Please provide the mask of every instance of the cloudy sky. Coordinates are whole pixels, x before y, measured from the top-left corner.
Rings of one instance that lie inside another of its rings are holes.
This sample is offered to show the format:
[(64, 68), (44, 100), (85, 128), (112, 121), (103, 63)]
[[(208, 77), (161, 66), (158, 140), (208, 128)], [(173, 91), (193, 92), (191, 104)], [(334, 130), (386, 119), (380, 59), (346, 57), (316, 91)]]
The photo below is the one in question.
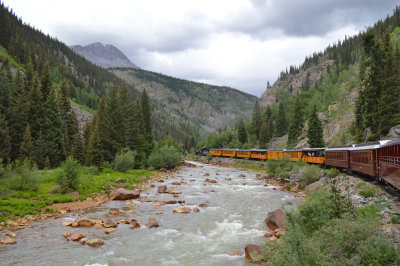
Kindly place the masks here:
[(280, 71), (291, 65), (300, 65), (306, 56), (316, 51), (321, 51), (329, 44), (355, 34), (390, 14), (399, 1), (391, 0), (162, 0), (115, 0), (111, 1), (99, 0), (35, 0), (5, 0), (5, 5), (10, 7), (27, 23), (70, 45), (76, 44), (85, 45), (98, 41), (107, 44), (113, 44), (122, 50), (135, 64), (144, 69), (162, 73), (177, 77), (219, 85), (227, 85), (260, 96), (265, 89), (267, 81), (274, 82)]

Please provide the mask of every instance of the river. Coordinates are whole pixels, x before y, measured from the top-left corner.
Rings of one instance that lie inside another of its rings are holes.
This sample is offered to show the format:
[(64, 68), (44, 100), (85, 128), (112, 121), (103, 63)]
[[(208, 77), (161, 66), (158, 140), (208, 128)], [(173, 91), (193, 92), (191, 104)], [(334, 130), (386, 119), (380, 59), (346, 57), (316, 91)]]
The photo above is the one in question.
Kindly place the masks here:
[[(284, 201), (290, 201), (295, 198), (289, 193), (274, 189), (273, 185), (267, 185), (264, 181), (255, 179), (257, 172), (217, 166), (198, 164), (198, 167), (187, 167), (179, 169), (161, 183), (155, 182), (155, 186), (141, 192), (141, 197), (149, 199), (153, 202), (134, 200), (136, 207), (127, 206), (124, 201), (109, 201), (101, 206), (78, 212), (64, 214), (59, 220), (52, 219), (29, 224), (33, 228), (17, 231), (17, 245), (0, 245), (0, 265), (209, 265), (245, 265), (244, 248), (247, 244), (263, 244), (267, 239), (263, 236), (267, 229), (264, 222), (267, 213), (281, 207)], [(90, 218), (101, 219), (111, 218), (115, 220), (134, 218), (143, 226), (137, 229), (129, 229), (129, 225), (119, 224), (116, 232), (106, 235), (102, 229), (94, 228), (74, 228), (62, 226), (62, 222), (75, 220), (79, 215)], [(106, 243), (97, 249), (71, 241), (66, 241), (62, 234), (67, 231), (83, 231), (89, 239), (100, 238)], [(167, 185), (168, 189), (175, 188), (182, 192), (177, 199), (170, 194), (159, 194), (156, 187), (160, 185)], [(162, 206), (152, 206), (155, 201), (173, 200), (185, 200), (184, 205), (176, 204), (169, 204)], [(198, 208), (201, 212), (184, 214), (173, 213), (173, 208)], [(145, 226), (149, 218), (156, 218), (161, 227), (149, 229)], [(114, 215), (108, 214), (111, 207), (125, 210), (124, 214)], [(217, 183), (204, 182), (206, 178), (215, 179)], [(177, 181), (187, 182), (180, 185), (171, 185)], [(230, 253), (241, 253), (241, 256), (231, 256)], [(136, 210), (129, 214), (128, 210)], [(205, 177), (206, 172), (210, 175)]]

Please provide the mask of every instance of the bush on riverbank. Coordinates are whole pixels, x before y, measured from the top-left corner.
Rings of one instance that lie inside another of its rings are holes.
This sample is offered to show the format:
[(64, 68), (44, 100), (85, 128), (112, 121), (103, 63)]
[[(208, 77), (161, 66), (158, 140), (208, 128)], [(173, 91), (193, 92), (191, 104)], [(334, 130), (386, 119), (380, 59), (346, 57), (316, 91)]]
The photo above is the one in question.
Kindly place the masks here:
[(134, 169), (135, 167), (135, 158), (137, 153), (136, 152), (129, 149), (122, 151), (116, 155), (113, 164), (113, 169), (120, 172), (125, 172), (130, 169)]
[(163, 168), (167, 169), (171, 169), (179, 165), (181, 160), (181, 155), (179, 151), (173, 146), (164, 146), (157, 149), (155, 149), (149, 157), (148, 162), (149, 166), (154, 168), (155, 169), (159, 169)]
[(4, 182), (7, 187), (12, 190), (25, 191), (37, 191), (41, 180), (38, 167), (28, 160), (17, 160), (13, 163), (9, 164), (6, 168), (4, 172)]
[(60, 187), (60, 192), (64, 193), (71, 189), (75, 191), (78, 187), (79, 183), (80, 167), (81, 167), (78, 161), (73, 158), (72, 156), (68, 156), (66, 160), (62, 163), (61, 167), (61, 171), (58, 172), (57, 177), (57, 182)]
[(299, 205), (296, 211), (287, 212), (286, 216), (288, 224), (285, 235), (279, 241), (266, 243), (264, 248), (265, 259), (272, 265), (397, 265), (399, 252), (378, 228), (379, 210), (376, 206), (367, 206), (357, 210), (352, 204), (348, 196), (342, 195), (338, 189), (332, 186), (330, 190), (324, 188), (311, 192), (309, 196), (304, 203)]

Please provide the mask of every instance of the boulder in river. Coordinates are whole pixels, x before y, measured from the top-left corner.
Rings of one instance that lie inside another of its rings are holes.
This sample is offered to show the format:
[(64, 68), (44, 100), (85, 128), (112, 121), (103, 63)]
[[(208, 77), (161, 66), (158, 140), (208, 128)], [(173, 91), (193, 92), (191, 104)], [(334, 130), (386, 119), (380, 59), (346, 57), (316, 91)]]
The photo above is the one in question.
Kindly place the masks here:
[(78, 232), (74, 233), (71, 237), (71, 240), (74, 241), (78, 241), (86, 236), (84, 233), (80, 232)]
[(2, 238), (0, 240), (1, 245), (2, 244), (16, 244), (17, 242), (14, 238), (6, 237)]
[(111, 208), (109, 211), (110, 214), (115, 215), (116, 215), (124, 213), (125, 212), (121, 209)]
[(131, 229), (135, 229), (140, 227), (140, 224), (136, 221), (132, 221), (131, 225), (128, 227)]
[(88, 241), (88, 238), (83, 238), (79, 240), (79, 243), (83, 245)]
[(105, 228), (104, 231), (106, 234), (109, 234), (116, 231), (118, 230), (114, 228)]
[(68, 241), (70, 236), (71, 236), (71, 233), (72, 232), (68, 231), (64, 233), (63, 232), (63, 237), (67, 239)]
[(160, 185), (162, 186), (158, 186), (158, 193), (167, 193), (167, 186), (165, 185)]
[(205, 182), (213, 183), (217, 183), (217, 181), (213, 179), (206, 178)]
[(154, 218), (150, 218), (147, 224), (147, 227), (150, 228), (155, 228), (159, 227), (159, 225), (158, 221)]
[(174, 208), (173, 211), (175, 213), (189, 213), (190, 211), (190, 209), (186, 208)]
[(193, 212), (199, 212), (201, 211), (197, 208), (195, 208), (194, 207)]
[(5, 235), (9, 237), (14, 238), (16, 237), (16, 233), (14, 232), (8, 231), (8, 233), (7, 231)]
[(96, 248), (101, 246), (104, 245), (104, 242), (101, 240), (97, 238), (95, 239), (89, 240), (85, 243), (88, 245), (92, 247), (95, 247)]
[(167, 192), (170, 194), (181, 194), (181, 191), (175, 189), (173, 189)]
[(285, 219), (283, 211), (280, 209), (276, 209), (275, 211), (271, 212), (269, 212), (266, 220), (265, 221), (266, 224), (270, 230), (274, 230), (278, 228), (282, 228), (285, 227)]
[(118, 224), (110, 219), (107, 219), (103, 221), (103, 227), (108, 228), (114, 227), (114, 228), (118, 226)]
[(155, 206), (163, 206), (167, 203), (163, 202), (156, 202), (151, 205)]
[(181, 182), (177, 181), (170, 183), (173, 185), (181, 185)]
[(251, 261), (256, 260), (263, 255), (261, 250), (261, 246), (256, 245), (252, 244), (247, 244), (245, 248), (245, 257), (246, 259)]
[(202, 176), (210, 176), (210, 174), (208, 173), (206, 173)]
[(118, 188), (111, 192), (109, 196), (111, 200), (126, 200), (138, 198), (140, 196), (140, 192), (123, 188)]
[(73, 227), (90, 227), (94, 225), (94, 224), (91, 219), (90, 219), (83, 217), (81, 218), (75, 219), (77, 220), (73, 223), (72, 224)]

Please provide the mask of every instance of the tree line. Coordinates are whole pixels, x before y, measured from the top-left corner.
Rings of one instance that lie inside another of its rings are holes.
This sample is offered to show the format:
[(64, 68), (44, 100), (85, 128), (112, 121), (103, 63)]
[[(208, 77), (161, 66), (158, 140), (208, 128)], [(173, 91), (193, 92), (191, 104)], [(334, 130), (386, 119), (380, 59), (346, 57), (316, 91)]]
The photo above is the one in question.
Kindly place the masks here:
[(52, 168), (57, 167), (70, 155), (83, 164), (101, 166), (104, 161), (111, 162), (118, 152), (126, 148), (136, 151), (138, 167), (144, 165), (152, 150), (153, 144), (150, 103), (146, 92), (134, 100), (126, 86), (113, 87), (106, 96), (102, 96), (92, 122), (88, 123), (83, 133), (79, 130), (77, 120), (71, 106), (71, 101), (68, 95), (65, 83), (58, 87), (53, 84), (48, 63), (44, 64), (41, 74), (33, 70), (32, 62), (28, 61), (24, 74), (18, 70), (14, 77), (11, 71), (10, 64), (4, 64), (0, 71), (0, 157), (4, 163), (19, 160), (28, 160), (41, 168)]

